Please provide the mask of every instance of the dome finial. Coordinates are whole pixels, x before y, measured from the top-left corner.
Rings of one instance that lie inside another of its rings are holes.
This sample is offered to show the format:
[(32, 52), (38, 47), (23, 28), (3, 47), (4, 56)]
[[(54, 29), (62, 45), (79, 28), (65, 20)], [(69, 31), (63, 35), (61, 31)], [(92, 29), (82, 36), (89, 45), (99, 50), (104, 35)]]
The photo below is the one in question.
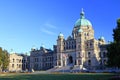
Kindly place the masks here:
[(80, 16), (81, 14), (81, 19), (85, 18), (84, 13), (83, 7), (81, 10)]

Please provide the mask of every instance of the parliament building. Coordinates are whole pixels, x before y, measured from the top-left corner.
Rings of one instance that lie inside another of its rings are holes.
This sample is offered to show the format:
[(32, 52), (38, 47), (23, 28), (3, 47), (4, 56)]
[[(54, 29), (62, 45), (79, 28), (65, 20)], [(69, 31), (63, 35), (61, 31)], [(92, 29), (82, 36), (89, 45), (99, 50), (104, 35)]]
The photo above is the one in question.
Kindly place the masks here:
[(80, 14), (80, 18), (76, 21), (72, 31), (72, 35), (70, 37), (69, 35), (67, 39), (65, 39), (63, 34), (61, 32), (58, 36), (57, 43), (57, 67), (72, 67), (73, 69), (79, 67), (81, 69), (86, 68), (90, 70), (96, 69), (100, 69), (105, 68), (105, 66), (107, 59), (107, 54), (106, 56), (107, 52), (106, 47), (107, 45), (105, 41), (104, 37), (100, 37), (99, 39), (95, 39), (94, 34), (94, 30), (91, 23), (88, 19), (85, 18), (85, 14), (83, 10), (82, 10)]
[(85, 14), (83, 10), (82, 10), (80, 14), (80, 17), (75, 23), (72, 31), (72, 35), (71, 35), (67, 37), (69, 38), (65, 39), (63, 34), (61, 32), (58, 36), (57, 41), (57, 45), (52, 46), (55, 48), (53, 50), (49, 49), (47, 49), (43, 46), (39, 48), (41, 49), (32, 48), (30, 52), (30, 56), (24, 55), (19, 55), (14, 53), (10, 54), (10, 60), (9, 67), (9, 71), (16, 71), (29, 70), (27, 71), (36, 70), (34, 71), (46, 70), (50, 69), (54, 71), (67, 70), (81, 70), (85, 69), (90, 70), (105, 69), (105, 67), (107, 60), (107, 45), (105, 41), (104, 37), (100, 37), (99, 39), (95, 39), (94, 34), (94, 30), (91, 23), (88, 19), (85, 18)]

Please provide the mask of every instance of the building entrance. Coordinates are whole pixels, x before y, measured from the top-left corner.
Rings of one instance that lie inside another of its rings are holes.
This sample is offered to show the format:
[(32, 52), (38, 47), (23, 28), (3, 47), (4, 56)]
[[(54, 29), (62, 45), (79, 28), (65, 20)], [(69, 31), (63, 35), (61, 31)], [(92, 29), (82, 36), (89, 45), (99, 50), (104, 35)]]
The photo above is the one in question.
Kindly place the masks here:
[(73, 62), (73, 57), (71, 56), (69, 56), (69, 64), (72, 64)]

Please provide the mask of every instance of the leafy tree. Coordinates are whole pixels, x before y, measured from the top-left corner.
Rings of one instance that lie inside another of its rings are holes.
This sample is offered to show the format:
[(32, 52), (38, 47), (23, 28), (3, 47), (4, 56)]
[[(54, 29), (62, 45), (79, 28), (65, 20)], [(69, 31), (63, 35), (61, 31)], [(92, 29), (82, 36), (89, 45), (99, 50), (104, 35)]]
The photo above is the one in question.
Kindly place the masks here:
[(2, 56), (2, 63), (3, 61), (2, 66), (2, 70), (4, 70), (8, 68), (9, 62), (9, 55), (7, 51), (5, 50), (4, 49)]
[(3, 70), (7, 69), (9, 64), (9, 55), (7, 51), (6, 50), (2, 50), (1, 46), (0, 48), (0, 72)]
[(1, 72), (2, 60), (2, 48), (0, 46), (0, 70)]
[(110, 44), (109, 45), (108, 50), (107, 48), (108, 52), (108, 66), (112, 67), (116, 67), (120, 68), (120, 19), (118, 19), (117, 22), (117, 26), (114, 30), (113, 28), (113, 37), (114, 41)]

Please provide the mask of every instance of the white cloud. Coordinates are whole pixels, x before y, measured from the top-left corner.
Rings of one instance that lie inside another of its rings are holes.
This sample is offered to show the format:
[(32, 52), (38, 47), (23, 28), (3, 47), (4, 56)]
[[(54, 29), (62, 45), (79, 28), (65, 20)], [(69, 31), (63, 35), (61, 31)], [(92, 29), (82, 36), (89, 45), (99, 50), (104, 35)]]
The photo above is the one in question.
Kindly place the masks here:
[(41, 29), (41, 32), (43, 32), (49, 35), (56, 35), (55, 30), (56, 32), (57, 27), (49, 23), (45, 23), (45, 25), (44, 23)]
[(46, 22), (45, 26), (52, 29), (57, 29), (57, 27), (51, 24), (47, 23)]
[(44, 28), (42, 28), (41, 31), (47, 34), (51, 35), (55, 35), (57, 34), (53, 32)]

